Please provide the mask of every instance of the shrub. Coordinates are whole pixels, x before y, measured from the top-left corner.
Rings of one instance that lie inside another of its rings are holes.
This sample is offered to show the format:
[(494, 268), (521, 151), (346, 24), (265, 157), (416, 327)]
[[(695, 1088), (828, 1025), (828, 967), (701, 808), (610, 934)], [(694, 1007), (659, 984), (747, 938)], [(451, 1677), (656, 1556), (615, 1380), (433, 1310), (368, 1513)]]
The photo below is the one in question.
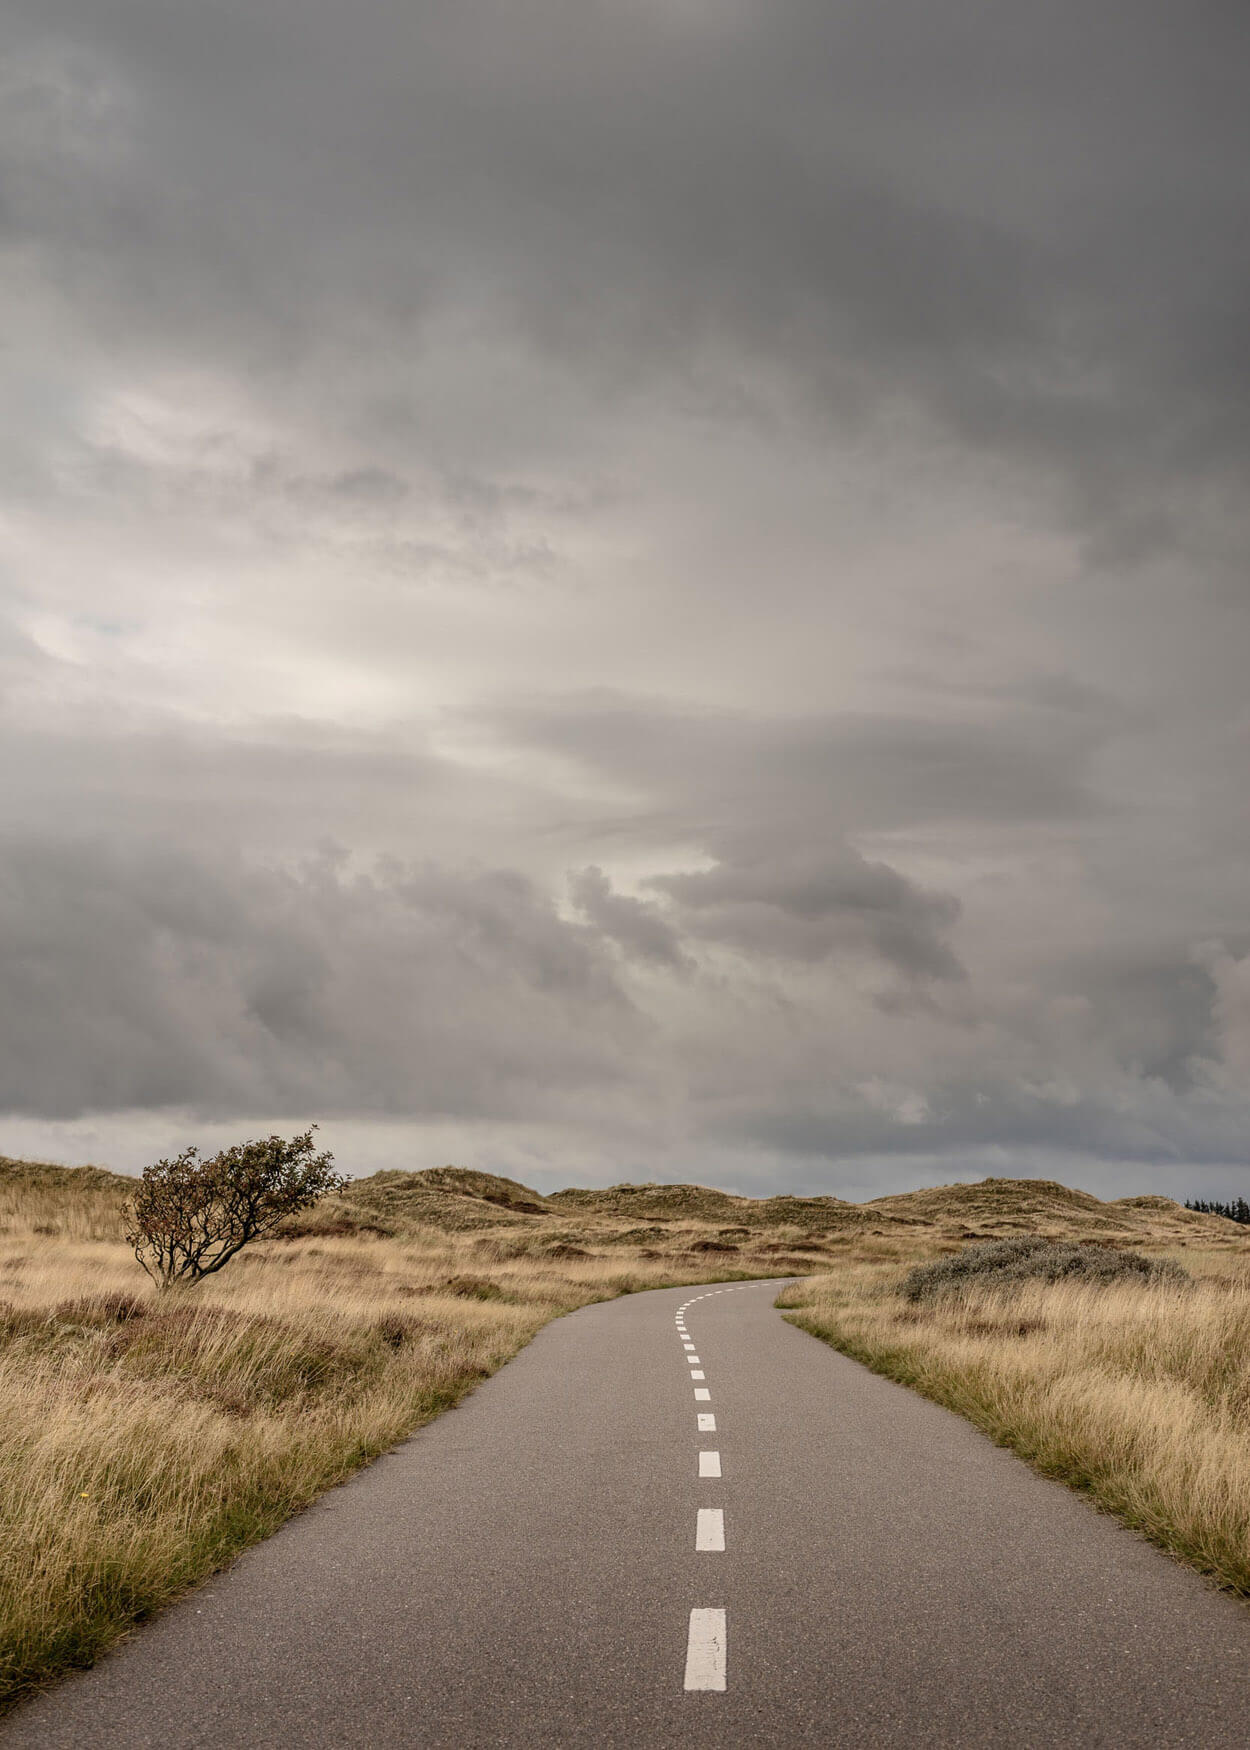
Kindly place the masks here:
[(147, 1316), (150, 1309), (149, 1303), (138, 1296), (119, 1292), (113, 1292), (63, 1301), (56, 1306), (54, 1316), (60, 1321), (77, 1324), (106, 1326), (112, 1324), (122, 1324)]
[(912, 1304), (967, 1286), (1008, 1289), (1028, 1280), (1054, 1281), (1075, 1279), (1097, 1285), (1128, 1281), (1149, 1281), (1167, 1287), (1190, 1283), (1189, 1275), (1172, 1260), (1149, 1258), (1138, 1252), (1114, 1249), (1093, 1243), (1052, 1241), (1037, 1236), (973, 1243), (954, 1255), (914, 1267), (902, 1281), (900, 1292)]
[(32, 1336), (42, 1331), (46, 1322), (45, 1314), (30, 1309), (20, 1308), (7, 1301), (0, 1301), (0, 1342), (6, 1342), (15, 1338)]
[(446, 1285), (447, 1292), (461, 1297), (485, 1301), (504, 1299), (504, 1292), (498, 1284), (488, 1278), (470, 1274), (461, 1274), (448, 1278)]
[(130, 1224), (126, 1237), (143, 1269), (163, 1288), (179, 1280), (194, 1282), (222, 1268), (247, 1243), (274, 1229), (283, 1218), (313, 1206), (328, 1191), (340, 1188), (346, 1181), (332, 1170), (332, 1154), (313, 1154), (312, 1128), (288, 1142), (277, 1136), (237, 1145), (203, 1162), (194, 1146), (172, 1161), (166, 1158), (145, 1169), (130, 1211)]
[(399, 1312), (392, 1311), (385, 1314), (373, 1325), (373, 1333), (390, 1349), (399, 1350), (430, 1328), (426, 1322)]

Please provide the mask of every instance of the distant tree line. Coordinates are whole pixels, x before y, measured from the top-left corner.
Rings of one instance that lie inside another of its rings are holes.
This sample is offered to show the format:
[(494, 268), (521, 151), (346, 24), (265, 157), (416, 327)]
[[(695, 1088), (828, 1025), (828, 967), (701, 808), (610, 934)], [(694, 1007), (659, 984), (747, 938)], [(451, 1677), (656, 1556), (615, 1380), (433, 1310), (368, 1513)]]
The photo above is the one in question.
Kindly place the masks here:
[(1185, 1207), (1197, 1212), (1221, 1216), (1242, 1224), (1250, 1225), (1250, 1205), (1245, 1198), (1240, 1197), (1229, 1202), (1199, 1199), (1186, 1200)]

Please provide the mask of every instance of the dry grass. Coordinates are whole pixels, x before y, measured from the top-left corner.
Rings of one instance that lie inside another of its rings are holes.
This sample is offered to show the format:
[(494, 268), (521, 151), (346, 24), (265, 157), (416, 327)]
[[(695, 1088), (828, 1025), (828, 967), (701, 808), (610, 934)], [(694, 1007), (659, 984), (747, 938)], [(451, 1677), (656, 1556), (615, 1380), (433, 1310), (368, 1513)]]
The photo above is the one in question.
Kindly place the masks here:
[(1025, 1282), (1008, 1292), (969, 1285), (914, 1305), (903, 1299), (899, 1268), (863, 1263), (805, 1282), (781, 1297), (793, 1321), (854, 1358), (954, 1410), (1045, 1473), (1083, 1491), (1150, 1539), (1242, 1595), (1250, 1595), (1250, 1270), (1244, 1242), (1233, 1251), (1186, 1251), (1182, 1259), (1195, 1284)]
[(0, 1177), (0, 1706), (71, 1666), (87, 1664), (128, 1627), (204, 1577), (459, 1397), (514, 1354), (548, 1319), (591, 1301), (663, 1284), (778, 1273), (774, 1262), (689, 1251), (699, 1231), (687, 1225), (662, 1255), (646, 1257), (640, 1244), (615, 1244), (605, 1253), (575, 1242), (595, 1238), (568, 1226), (538, 1242), (516, 1232), (415, 1230), (403, 1238), (331, 1231), (257, 1246), (199, 1287), (157, 1296), (121, 1240), (121, 1197), (111, 1175), (10, 1166)]
[[(825, 1198), (745, 1199), (695, 1186), (617, 1187), (545, 1198), (511, 1181), (455, 1169), (375, 1175), (322, 1204), (197, 1287), (158, 1298), (121, 1240), (128, 1181), (92, 1168), (69, 1169), (0, 1160), (0, 1706), (70, 1666), (87, 1663), (130, 1626), (208, 1574), (459, 1397), (517, 1351), (548, 1319), (593, 1300), (656, 1286), (830, 1270), (795, 1299), (807, 1328), (966, 1414), (1049, 1472), (1090, 1489), (1108, 1506), (1238, 1589), (1250, 1589), (1250, 1381), (1250, 1287), (1244, 1231), (1156, 1198), (1108, 1204), (1058, 1186), (999, 1179), (856, 1206)], [(908, 1308), (896, 1293), (904, 1265), (953, 1253), (967, 1239), (1028, 1232), (1172, 1247), (1202, 1280), (1188, 1298), (1137, 1289), (1027, 1288), (1009, 1302), (986, 1295)]]

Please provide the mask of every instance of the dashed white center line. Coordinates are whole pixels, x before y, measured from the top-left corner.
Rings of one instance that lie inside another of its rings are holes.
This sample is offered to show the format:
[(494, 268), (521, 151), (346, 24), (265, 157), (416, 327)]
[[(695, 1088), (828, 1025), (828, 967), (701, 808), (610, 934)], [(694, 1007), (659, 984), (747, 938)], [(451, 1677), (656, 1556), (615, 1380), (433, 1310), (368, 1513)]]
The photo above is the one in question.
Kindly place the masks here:
[[(724, 1608), (697, 1608), (690, 1611), (684, 1690), (725, 1692), (727, 1687), (727, 1614)], [(726, 1548), (724, 1508), (699, 1507), (696, 1512), (695, 1549), (699, 1552), (724, 1552)], [(704, 1382), (706, 1375), (685, 1322), (685, 1313), (691, 1305), (732, 1289), (718, 1289), (694, 1297), (677, 1310), (675, 1324), (692, 1382)], [(722, 1479), (721, 1453), (718, 1449), (699, 1449), (696, 1469), (699, 1479)], [(717, 1433), (716, 1416), (710, 1411), (697, 1411), (696, 1419), (699, 1434)], [(692, 1385), (696, 1402), (710, 1403), (712, 1391), (701, 1383)]]
[(709, 1691), (724, 1692), (726, 1688), (726, 1611), (722, 1609), (695, 1609), (691, 1610), (684, 1687), (688, 1691)]
[(695, 1551), (718, 1552), (725, 1550), (724, 1510), (719, 1508), (699, 1508), (697, 1511)]

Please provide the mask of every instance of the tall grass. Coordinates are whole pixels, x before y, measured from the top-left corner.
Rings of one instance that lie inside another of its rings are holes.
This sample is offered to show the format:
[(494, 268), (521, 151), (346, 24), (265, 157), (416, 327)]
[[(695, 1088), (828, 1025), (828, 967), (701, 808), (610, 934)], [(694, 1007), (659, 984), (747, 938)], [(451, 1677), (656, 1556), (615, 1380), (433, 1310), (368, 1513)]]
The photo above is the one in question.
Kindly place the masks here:
[(91, 1194), (58, 1209), (36, 1183), (28, 1200), (11, 1195), (0, 1238), (0, 1707), (70, 1666), (88, 1663), (127, 1628), (198, 1581), (458, 1398), (512, 1355), (551, 1317), (593, 1300), (664, 1283), (760, 1273), (682, 1259), (508, 1257), (506, 1246), (430, 1231), (418, 1240), (338, 1238), (272, 1243), (241, 1255), (226, 1271), (197, 1287), (157, 1296)]
[(16, 1161), (0, 1155), (0, 1236), (17, 1235), (32, 1238), (71, 1238), (77, 1240), (122, 1240), (125, 1230), (123, 1182), (115, 1174), (89, 1167), (70, 1169), (40, 1163)]
[(792, 1321), (876, 1370), (958, 1412), (1045, 1473), (1085, 1492), (1128, 1524), (1232, 1590), (1250, 1596), (1250, 1281), (1240, 1260), (1214, 1255), (1200, 1260), (1191, 1252), (1185, 1259), (1197, 1282), (1025, 1282), (1009, 1292), (968, 1285), (913, 1305), (902, 1297), (900, 1273), (864, 1264), (801, 1284), (781, 1297)]

